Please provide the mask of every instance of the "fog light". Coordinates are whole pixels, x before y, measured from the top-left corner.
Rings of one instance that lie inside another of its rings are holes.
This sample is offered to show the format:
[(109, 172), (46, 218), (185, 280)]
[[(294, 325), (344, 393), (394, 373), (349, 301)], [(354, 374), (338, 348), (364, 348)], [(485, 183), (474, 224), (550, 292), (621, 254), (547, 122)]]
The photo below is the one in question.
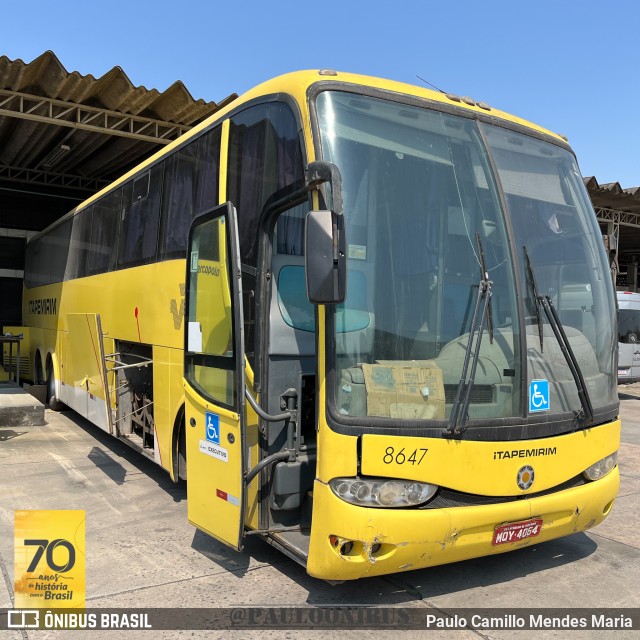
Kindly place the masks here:
[(329, 484), (335, 495), (349, 503), (360, 506), (396, 508), (421, 505), (433, 498), (439, 487), (427, 483), (405, 480), (377, 478), (368, 479), (352, 478), (336, 478), (331, 480)]
[(598, 480), (606, 475), (615, 468), (617, 461), (617, 451), (592, 465), (583, 472), (586, 478), (592, 481)]

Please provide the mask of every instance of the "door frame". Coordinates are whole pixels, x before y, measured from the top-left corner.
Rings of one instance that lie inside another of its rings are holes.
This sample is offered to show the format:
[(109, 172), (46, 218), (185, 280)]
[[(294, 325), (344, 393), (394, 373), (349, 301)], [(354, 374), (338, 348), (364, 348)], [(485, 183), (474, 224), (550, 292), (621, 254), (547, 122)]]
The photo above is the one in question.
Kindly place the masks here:
[[(242, 276), (236, 208), (229, 201), (208, 210), (194, 219), (189, 232), (186, 261), (185, 296), (186, 319), (184, 327), (184, 380), (187, 396), (195, 395), (206, 408), (219, 409), (220, 413), (233, 420), (237, 420), (240, 443), (240, 474), (239, 483), (240, 503), (237, 510), (239, 517), (237, 542), (233, 544), (216, 536), (213, 532), (207, 531), (217, 539), (241, 551), (243, 547), (247, 490), (245, 479), (247, 464), (246, 416), (245, 407), (245, 365), (244, 342), (244, 317), (242, 303)], [(192, 260), (191, 249), (195, 230), (203, 224), (219, 218), (225, 218), (225, 239), (227, 250), (228, 281), (232, 308), (232, 339), (234, 347), (234, 362), (231, 368), (227, 366), (216, 367), (216, 360), (221, 365), (227, 365), (225, 357), (196, 353), (189, 350), (189, 311), (192, 292), (191, 287)], [(208, 395), (205, 390), (195, 386), (187, 375), (188, 370), (187, 363), (195, 359), (200, 360), (203, 366), (233, 371), (234, 396), (232, 405), (228, 405)], [(187, 422), (188, 403), (185, 412), (185, 423)], [(185, 424), (185, 428), (189, 430), (194, 424)]]

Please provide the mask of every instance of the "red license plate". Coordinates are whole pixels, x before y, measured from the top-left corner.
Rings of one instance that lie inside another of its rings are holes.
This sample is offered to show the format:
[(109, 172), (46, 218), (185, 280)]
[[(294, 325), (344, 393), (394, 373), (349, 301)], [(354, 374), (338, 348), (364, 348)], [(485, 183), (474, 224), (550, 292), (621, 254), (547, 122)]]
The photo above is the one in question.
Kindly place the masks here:
[(496, 545), (516, 542), (537, 536), (541, 531), (543, 522), (542, 519), (532, 519), (527, 521), (506, 524), (496, 527), (493, 537), (492, 544)]

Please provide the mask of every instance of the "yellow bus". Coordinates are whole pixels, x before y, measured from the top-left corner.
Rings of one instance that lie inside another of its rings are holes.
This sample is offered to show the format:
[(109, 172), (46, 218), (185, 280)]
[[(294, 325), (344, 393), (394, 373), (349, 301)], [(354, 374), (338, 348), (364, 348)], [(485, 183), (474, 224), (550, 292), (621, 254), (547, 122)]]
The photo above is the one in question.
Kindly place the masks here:
[(47, 383), (49, 405), (64, 403), (158, 462), (176, 480), (186, 477), (189, 522), (229, 546), (241, 550), (247, 535), (256, 534), (304, 565), (310, 575), (329, 580), (344, 580), (422, 568), (512, 550), (594, 527), (608, 515), (618, 490), (619, 407), (616, 389), (615, 299), (602, 240), (573, 152), (562, 137), (474, 100), (389, 81), (321, 69), (285, 75), (257, 86), (29, 241), (25, 280), (24, 329), (33, 379)]

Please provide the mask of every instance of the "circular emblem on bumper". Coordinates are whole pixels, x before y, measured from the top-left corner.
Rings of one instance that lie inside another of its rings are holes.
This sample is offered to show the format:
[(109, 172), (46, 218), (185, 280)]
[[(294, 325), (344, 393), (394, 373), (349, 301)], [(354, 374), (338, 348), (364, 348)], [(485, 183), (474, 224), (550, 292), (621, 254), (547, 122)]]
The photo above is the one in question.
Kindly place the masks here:
[(535, 475), (533, 467), (527, 465), (523, 467), (518, 471), (517, 478), (517, 484), (520, 489), (525, 490), (529, 489), (533, 485)]

